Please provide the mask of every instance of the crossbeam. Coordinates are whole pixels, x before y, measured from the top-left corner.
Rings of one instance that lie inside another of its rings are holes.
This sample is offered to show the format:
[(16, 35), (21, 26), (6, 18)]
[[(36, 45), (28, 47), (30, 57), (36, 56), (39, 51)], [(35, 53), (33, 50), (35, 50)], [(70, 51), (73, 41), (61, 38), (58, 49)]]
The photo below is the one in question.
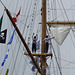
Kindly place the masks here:
[[(52, 53), (45, 53), (43, 54), (31, 54), (34, 56), (52, 56)], [(24, 55), (30, 55), (28, 53), (24, 53)]]
[(75, 24), (75, 21), (49, 21), (51, 22), (46, 22), (46, 24)]
[[(46, 24), (75, 24), (75, 21), (49, 21), (51, 22), (46, 22)], [(41, 22), (38, 24), (43, 24)]]

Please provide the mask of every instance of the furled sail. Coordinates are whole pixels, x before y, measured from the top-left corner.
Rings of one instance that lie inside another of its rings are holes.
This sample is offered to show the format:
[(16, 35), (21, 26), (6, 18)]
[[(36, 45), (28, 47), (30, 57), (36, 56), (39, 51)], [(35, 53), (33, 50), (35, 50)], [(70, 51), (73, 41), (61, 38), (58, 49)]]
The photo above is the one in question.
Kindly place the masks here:
[(54, 26), (56, 25), (53, 26), (52, 24), (51, 29), (51, 33), (54, 38), (59, 45), (61, 45), (69, 33), (71, 28), (71, 26), (69, 25), (60, 24), (62, 25), (57, 24), (59, 25)]

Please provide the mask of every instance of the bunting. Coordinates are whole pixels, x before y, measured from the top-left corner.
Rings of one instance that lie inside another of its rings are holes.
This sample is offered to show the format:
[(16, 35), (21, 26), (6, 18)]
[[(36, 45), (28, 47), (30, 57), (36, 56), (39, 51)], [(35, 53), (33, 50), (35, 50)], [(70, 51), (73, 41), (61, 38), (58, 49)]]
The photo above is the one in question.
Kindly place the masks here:
[(4, 62), (5, 64), (7, 57), (8, 59), (8, 56), (9, 48), (8, 50), (2, 63), (1, 66), (4, 66)]
[(1, 30), (3, 18), (3, 14), (0, 20), (0, 32)]
[(0, 43), (5, 43), (6, 41), (7, 29), (6, 29), (0, 32)]
[(16, 28), (15, 28), (9, 41), (7, 44), (8, 45), (12, 43), (14, 35)]

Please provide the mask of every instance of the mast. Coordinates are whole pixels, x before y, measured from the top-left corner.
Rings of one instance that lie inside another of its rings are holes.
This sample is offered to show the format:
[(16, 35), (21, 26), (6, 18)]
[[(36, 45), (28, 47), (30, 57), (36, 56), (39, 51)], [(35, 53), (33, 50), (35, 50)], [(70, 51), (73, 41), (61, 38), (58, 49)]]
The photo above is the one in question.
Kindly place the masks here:
[[(46, 56), (52, 56), (52, 54), (51, 53), (47, 54), (49, 53), (44, 53), (45, 47), (45, 42), (43, 40), (46, 36), (46, 0), (42, 0), (42, 39), (41, 43), (42, 41), (41, 50), (41, 54), (32, 54), (30, 51), (30, 50), (27, 45), (23, 37), (22, 36), (22, 35), (19, 30), (12, 18), (10, 14), (10, 13), (6, 7), (2, 4), (4, 7), (8, 16), (14, 27), (15, 27), (18, 34), (20, 38), (26, 49), (28, 53), (27, 56), (28, 54), (31, 58), (34, 64), (41, 75), (46, 75), (46, 68), (43, 67), (46, 67)], [(33, 57), (34, 56), (40, 56), (41, 58), (41, 71), (35, 60)], [(26, 55), (25, 53), (24, 55)], [(7, 73), (8, 73), (8, 72), (7, 71)]]
[[(46, 36), (46, 0), (42, 0), (42, 39), (41, 43), (42, 41), (41, 50), (41, 54), (44, 54), (45, 46), (45, 42), (43, 40)], [(42, 65), (41, 70), (43, 75), (46, 75), (46, 68), (42, 68), (46, 66), (46, 56), (41, 56), (41, 67)]]

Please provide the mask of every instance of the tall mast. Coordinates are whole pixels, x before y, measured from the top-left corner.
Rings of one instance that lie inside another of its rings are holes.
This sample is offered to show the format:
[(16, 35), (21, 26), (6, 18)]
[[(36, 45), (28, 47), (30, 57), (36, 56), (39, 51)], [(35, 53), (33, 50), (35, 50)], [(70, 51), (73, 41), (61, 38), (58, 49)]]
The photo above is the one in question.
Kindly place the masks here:
[[(28, 54), (23, 54), (26, 55), (30, 55), (31, 58), (34, 63), (34, 64), (41, 75), (46, 75), (46, 68), (44, 68), (46, 65), (46, 56), (52, 56), (51, 52), (50, 54), (46, 53), (44, 53), (45, 47), (45, 42), (43, 40), (46, 36), (46, 0), (42, 0), (42, 39), (41, 43), (42, 41), (41, 50), (41, 54), (32, 54), (29, 49), (26, 43), (19, 30), (13, 20), (11, 16), (9, 11), (8, 10), (4, 5), (4, 7), (8, 16), (12, 23), (15, 28), (16, 26), (16, 30), (21, 40), (26, 48), (26, 49), (28, 52)], [(37, 64), (33, 57), (34, 56), (41, 56), (41, 71)]]
[[(44, 54), (45, 46), (45, 42), (43, 40), (46, 36), (46, 0), (42, 0), (42, 42), (41, 40), (42, 43), (41, 50), (42, 48), (41, 53), (42, 54)], [(42, 67), (46, 65), (46, 56), (41, 56), (41, 64), (42, 68), (41, 69), (43, 75), (46, 75), (46, 69)]]

